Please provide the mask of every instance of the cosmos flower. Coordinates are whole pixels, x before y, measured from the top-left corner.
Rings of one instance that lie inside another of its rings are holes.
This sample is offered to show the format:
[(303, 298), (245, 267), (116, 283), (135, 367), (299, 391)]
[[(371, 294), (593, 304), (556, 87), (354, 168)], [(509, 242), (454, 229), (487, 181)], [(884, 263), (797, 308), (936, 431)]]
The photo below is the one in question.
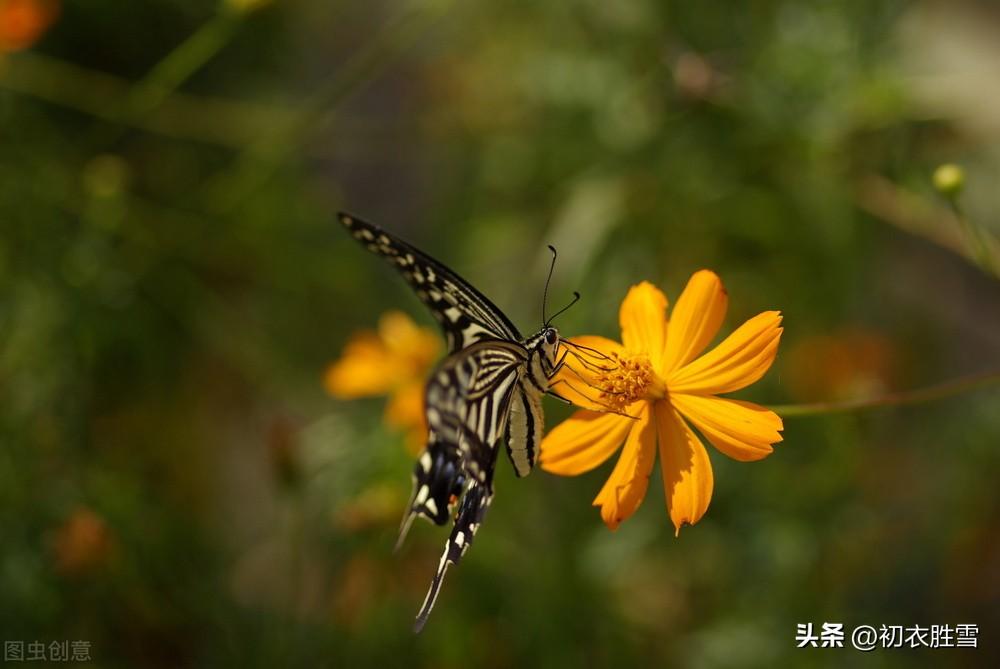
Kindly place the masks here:
[(632, 287), (619, 308), (622, 344), (596, 335), (569, 338), (567, 360), (553, 389), (583, 408), (550, 432), (541, 445), (540, 464), (547, 472), (569, 476), (581, 474), (602, 464), (624, 445), (615, 468), (594, 501), (606, 525), (613, 531), (638, 508), (644, 497), (658, 448), (668, 513), (678, 533), (683, 524), (695, 524), (708, 509), (713, 489), (713, 471), (705, 448), (695, 429), (723, 454), (741, 461), (760, 460), (772, 452), (772, 444), (781, 441), (782, 420), (774, 412), (752, 403), (718, 396), (745, 388), (760, 379), (773, 363), (782, 331), (780, 312), (768, 310), (750, 319), (709, 352), (703, 353), (720, 329), (729, 299), (718, 276), (706, 269), (693, 274), (667, 321), (667, 297), (647, 281)]
[(388, 395), (390, 399), (384, 414), (386, 423), (407, 433), (407, 446), (415, 454), (425, 445), (427, 432), (423, 408), (423, 394), (425, 380), (441, 349), (440, 339), (432, 330), (417, 325), (404, 312), (388, 311), (380, 318), (377, 331), (366, 330), (356, 333), (347, 343), (340, 358), (328, 367), (324, 380), (327, 391), (339, 400)]

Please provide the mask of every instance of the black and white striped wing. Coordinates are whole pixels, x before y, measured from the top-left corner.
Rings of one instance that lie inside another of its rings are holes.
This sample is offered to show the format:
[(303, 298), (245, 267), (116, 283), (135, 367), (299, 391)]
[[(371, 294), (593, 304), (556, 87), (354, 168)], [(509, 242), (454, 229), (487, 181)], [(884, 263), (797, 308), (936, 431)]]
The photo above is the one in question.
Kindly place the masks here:
[(402, 522), (397, 546), (401, 545), (414, 518), (423, 517), (439, 525), (447, 521), (451, 507), (461, 496), (468, 479), (484, 484), (492, 480), (497, 443), (505, 431), (511, 406), (527, 354), (521, 345), (495, 340), (475, 344), (444, 359), (427, 382), (425, 402), (429, 431), (428, 444), (414, 467), (411, 499)]
[(447, 541), (437, 569), (415, 622), (414, 628), (415, 632), (421, 631), (434, 605), (445, 575), (450, 565), (457, 564), (470, 546), (492, 500), (493, 496), (492, 482), (482, 483), (471, 480), (465, 493), (451, 533)]
[[(495, 340), (474, 344), (444, 359), (427, 384), (426, 405), (431, 438), (428, 448), (415, 469), (413, 498), (403, 525), (400, 542), (413, 518), (421, 515), (437, 521), (428, 511), (440, 510), (445, 491), (440, 482), (449, 482), (448, 495), (454, 494), (456, 480), (451, 473), (456, 462), (460, 462), (465, 487), (453, 528), (415, 624), (416, 632), (421, 630), (434, 605), (446, 572), (450, 565), (457, 564), (468, 549), (493, 498), (493, 475), (496, 463), (498, 441), (505, 431), (513, 400), (527, 359), (527, 351), (519, 344)], [(433, 500), (433, 508), (428, 509), (427, 500)], [(438, 457), (430, 457), (432, 450), (439, 453)]]
[(445, 358), (427, 382), (425, 401), (428, 424), (431, 431), (446, 443), (456, 446), (463, 457), (463, 467), (467, 474), (482, 483), (486, 481), (494, 466), (496, 445), (505, 432), (512, 397), (527, 360), (527, 351), (519, 344), (496, 340), (474, 344)]
[(415, 517), (423, 517), (438, 525), (443, 525), (448, 521), (452, 507), (460, 498), (464, 491), (467, 479), (463, 465), (463, 457), (457, 446), (444, 441), (434, 432), (430, 431), (426, 448), (415, 464), (413, 474), (413, 489), (407, 510), (402, 521), (396, 547), (401, 546)]
[(507, 451), (508, 457), (518, 477), (523, 477), (529, 474), (533, 467), (544, 430), (544, 416), (540, 393), (532, 391), (527, 382), (522, 379), (518, 381), (511, 403), (506, 432)]
[(341, 212), (338, 218), (352, 236), (374, 253), (383, 256), (401, 272), (419, 297), (429, 308), (444, 331), (449, 351), (455, 352), (485, 339), (500, 339), (515, 342), (521, 340), (521, 335), (512, 323), (494, 304), (471, 285), (443, 264), (382, 229)]

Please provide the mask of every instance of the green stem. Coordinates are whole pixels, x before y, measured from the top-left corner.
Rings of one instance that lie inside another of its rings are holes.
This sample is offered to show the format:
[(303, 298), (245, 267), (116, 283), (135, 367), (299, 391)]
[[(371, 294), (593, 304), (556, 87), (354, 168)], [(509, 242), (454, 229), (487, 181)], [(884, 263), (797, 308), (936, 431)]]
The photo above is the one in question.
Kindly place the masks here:
[(937, 400), (994, 385), (1000, 384), (1000, 370), (961, 377), (957, 379), (919, 389), (895, 392), (872, 398), (838, 401), (770, 406), (769, 408), (784, 418), (842, 413), (885, 407), (913, 405)]
[(971, 248), (971, 252), (975, 261), (989, 272), (996, 274), (995, 268), (986, 232), (966, 216), (956, 195), (946, 195), (946, 200), (953, 214), (957, 219), (968, 244)]
[[(39, 53), (22, 52), (11, 58), (0, 71), (0, 89), (33, 98), (107, 122), (173, 139), (198, 142), (231, 149), (242, 149), (252, 144), (276, 126), (287, 126), (300, 115), (292, 106), (199, 95), (175, 91), (146, 115), (127, 119), (120, 108), (111, 108), (107, 101), (127, 99), (134, 84), (122, 78)], [(384, 125), (358, 115), (349, 118), (339, 117), (337, 122), (346, 126), (344, 132), (369, 136), (373, 145), (387, 135)], [(326, 159), (335, 154), (334, 147), (309, 145), (310, 155)]]
[(157, 108), (196, 72), (200, 69), (228, 43), (239, 21), (239, 16), (236, 12), (220, 11), (189, 36), (158, 62), (141, 81), (136, 83), (128, 97), (124, 112), (129, 119), (144, 116)]

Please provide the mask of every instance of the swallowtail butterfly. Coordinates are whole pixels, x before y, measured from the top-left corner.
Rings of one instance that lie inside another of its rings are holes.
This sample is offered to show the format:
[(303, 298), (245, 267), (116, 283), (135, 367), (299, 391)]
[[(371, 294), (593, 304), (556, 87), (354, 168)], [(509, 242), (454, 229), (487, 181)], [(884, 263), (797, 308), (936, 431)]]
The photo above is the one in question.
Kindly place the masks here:
[(505, 440), (508, 457), (518, 478), (531, 473), (544, 428), (541, 395), (556, 394), (550, 390), (551, 381), (562, 366), (559, 335), (548, 319), (539, 332), (525, 339), (505, 314), (475, 288), (443, 264), (378, 227), (341, 212), (338, 218), (349, 233), (369, 250), (385, 258), (399, 270), (442, 327), (449, 352), (432, 373), (425, 387), (425, 411), (429, 431), (427, 444), (414, 467), (412, 496), (401, 526), (397, 548), (402, 542), (414, 518), (422, 517), (442, 526), (456, 509), (453, 528), (415, 624), (415, 631), (421, 631), (433, 606), (448, 567), (459, 562), (471, 544), (494, 496), (493, 477), (500, 440)]

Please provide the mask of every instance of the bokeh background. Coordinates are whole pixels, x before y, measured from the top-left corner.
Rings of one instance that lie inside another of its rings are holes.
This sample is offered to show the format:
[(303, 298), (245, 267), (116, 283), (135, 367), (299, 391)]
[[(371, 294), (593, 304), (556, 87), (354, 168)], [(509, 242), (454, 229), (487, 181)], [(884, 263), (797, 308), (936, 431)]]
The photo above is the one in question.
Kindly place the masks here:
[[(656, 475), (642, 509), (613, 534), (589, 505), (612, 465), (572, 480), (537, 473), (521, 481), (500, 461), (495, 504), (473, 550), (449, 578), (425, 633), (410, 630), (447, 532), (420, 523), (399, 555), (391, 553), (413, 463), (404, 433), (384, 421), (384, 399), (339, 400), (324, 390), (324, 375), (355, 331), (373, 327), (390, 308), (432, 324), (398, 276), (351, 241), (332, 221), (339, 207), (386, 226), (450, 264), (494, 299), (527, 332), (538, 327), (549, 242), (561, 251), (551, 291), (553, 305), (580, 289), (583, 300), (558, 320), (563, 333), (617, 335), (617, 306), (630, 285), (647, 278), (675, 299), (690, 273), (707, 266), (721, 274), (732, 298), (724, 332), (765, 308), (783, 310), (786, 330), (775, 367), (744, 398), (772, 405), (873, 396), (1000, 368), (1000, 298), (995, 241), (1000, 221), (1000, 9), (986, 0), (850, 0), (696, 3), (656, 0), (521, 2), (258, 0), (0, 0), (0, 635), (6, 640), (89, 640), (93, 667), (997, 666), (1000, 599), (1000, 393), (987, 389), (913, 407), (786, 419), (785, 439), (765, 461), (743, 465), (712, 452), (717, 488), (706, 519), (674, 537)], [(980, 650), (795, 650), (797, 622), (890, 625), (978, 623)], [(932, 173), (946, 161), (963, 165), (966, 177), (958, 211), (934, 188)], [(569, 413), (554, 401), (547, 405), (549, 426)]]

